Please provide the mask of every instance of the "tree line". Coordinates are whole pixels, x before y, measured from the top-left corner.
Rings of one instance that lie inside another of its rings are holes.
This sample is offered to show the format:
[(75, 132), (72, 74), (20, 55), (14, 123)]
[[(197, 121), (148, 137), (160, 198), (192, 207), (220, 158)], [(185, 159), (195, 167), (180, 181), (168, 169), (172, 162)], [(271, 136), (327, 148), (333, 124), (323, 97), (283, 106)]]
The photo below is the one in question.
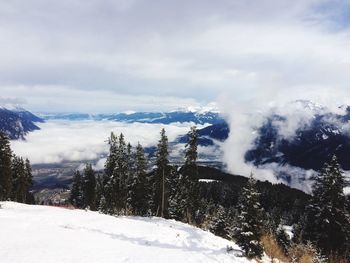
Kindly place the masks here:
[[(312, 196), (301, 209), (297, 203), (291, 204), (296, 208), (289, 210), (298, 215), (282, 214), (278, 210), (262, 208), (273, 206), (272, 193), (263, 199), (256, 180), (251, 175), (246, 184), (240, 192), (238, 201), (234, 204), (212, 199), (213, 195), (208, 195), (208, 185), (216, 184), (199, 182), (197, 161), (198, 157), (197, 146), (198, 134), (196, 128), (192, 127), (188, 135), (189, 140), (185, 147), (184, 165), (180, 166), (171, 165), (169, 159), (168, 139), (163, 128), (161, 132), (152, 169), (146, 169), (151, 166), (140, 143), (134, 148), (126, 142), (123, 134), (117, 136), (112, 133), (108, 140), (109, 150), (103, 174), (96, 175), (89, 163), (81, 174), (77, 171), (74, 177), (70, 199), (71, 203), (77, 207), (100, 211), (107, 214), (118, 215), (157, 216), (174, 219), (199, 226), (225, 238), (234, 240), (241, 247), (248, 258), (261, 258), (264, 252), (268, 253), (270, 257), (274, 257), (292, 262), (303, 262), (306, 254), (314, 263), (333, 262), (349, 262), (350, 234), (350, 219), (347, 200), (343, 190), (347, 183), (335, 156), (314, 179)], [(286, 233), (284, 226), (288, 222), (293, 222), (292, 238)], [(228, 194), (224, 187), (210, 189), (217, 191), (216, 195), (223, 196)]]
[(32, 169), (29, 160), (15, 155), (11, 150), (10, 143), (8, 137), (4, 134), (0, 132), (0, 200), (5, 201), (9, 200), (24, 203), (34, 203), (34, 199), (30, 189), (33, 183), (32, 176)]
[(185, 147), (185, 161), (183, 167), (177, 167), (170, 165), (169, 156), (168, 139), (164, 129), (161, 130), (154, 163), (155, 169), (148, 173), (149, 161), (141, 144), (138, 144), (134, 149), (125, 139), (122, 132), (118, 137), (112, 132), (108, 139), (109, 151), (107, 158), (103, 175), (95, 176), (91, 164), (87, 164), (82, 175), (78, 170), (75, 174), (73, 181), (70, 202), (77, 207), (100, 211), (108, 214), (150, 216), (158, 216), (166, 218), (173, 218), (191, 223), (196, 220), (196, 215), (199, 205), (199, 186), (196, 161), (198, 157), (197, 150), (198, 133), (196, 128), (192, 127), (188, 134), (189, 140)]

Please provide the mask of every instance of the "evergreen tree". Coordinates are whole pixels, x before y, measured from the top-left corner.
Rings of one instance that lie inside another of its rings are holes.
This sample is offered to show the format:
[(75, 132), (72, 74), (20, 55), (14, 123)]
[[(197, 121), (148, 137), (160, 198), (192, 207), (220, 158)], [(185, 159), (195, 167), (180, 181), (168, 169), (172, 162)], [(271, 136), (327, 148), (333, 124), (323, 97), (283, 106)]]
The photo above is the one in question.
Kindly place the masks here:
[(210, 231), (216, 235), (224, 238), (228, 238), (229, 234), (228, 227), (228, 220), (227, 215), (223, 206), (218, 206), (216, 213), (212, 219), (209, 228)]
[(126, 201), (125, 210), (129, 213), (134, 213), (133, 211), (132, 196), (134, 188), (134, 184), (132, 184), (136, 181), (134, 180), (135, 176), (135, 155), (133, 152), (132, 147), (130, 143), (127, 144), (126, 159), (126, 180), (125, 184), (126, 192)]
[(23, 187), (25, 175), (24, 166), (24, 162), (22, 158), (15, 155), (13, 155), (11, 163), (12, 183), (12, 194), (11, 199), (17, 202), (23, 202), (22, 199), (22, 195), (24, 190)]
[(136, 149), (134, 170), (132, 174), (132, 177), (129, 190), (129, 201), (133, 214), (137, 215), (144, 216), (149, 214), (151, 196), (150, 195), (150, 190), (149, 183), (147, 177), (146, 171), (147, 165), (147, 160), (144, 151), (143, 147), (138, 143)]
[(102, 181), (104, 191), (101, 197), (101, 201), (100, 208), (103, 212), (111, 214), (115, 213), (117, 205), (119, 189), (119, 179), (116, 175), (115, 172), (117, 164), (118, 153), (117, 148), (118, 150), (118, 139), (116, 135), (112, 132), (108, 139), (109, 149), (109, 153), (105, 165), (105, 172)]
[(328, 263), (328, 258), (323, 255), (317, 250), (314, 255), (312, 259), (312, 263)]
[(130, 200), (129, 191), (132, 175), (134, 169), (132, 147), (130, 144), (126, 144), (123, 133), (118, 137), (112, 133), (108, 141), (110, 147), (109, 152), (105, 166), (105, 174), (102, 179), (103, 193), (101, 196), (103, 206), (99, 205), (104, 212), (113, 214), (116, 213), (121, 213), (125, 214), (129, 209), (129, 202)]
[(346, 209), (346, 198), (343, 190), (346, 185), (345, 179), (342, 173), (336, 157), (334, 156), (331, 161), (327, 164), (316, 179), (313, 188), (313, 196), (310, 204), (307, 208), (305, 222), (301, 236), (304, 241), (310, 241), (316, 244), (324, 254), (329, 255), (341, 256), (347, 251), (349, 250), (350, 234), (350, 219), (349, 214)]
[(186, 208), (186, 204), (183, 192), (184, 191), (181, 179), (182, 178), (181, 174), (178, 173), (176, 165), (171, 171), (169, 178), (169, 199), (168, 212), (169, 218), (174, 219), (180, 221), (184, 220)]
[(126, 212), (127, 195), (128, 189), (127, 190), (128, 174), (128, 152), (127, 145), (124, 138), (124, 135), (121, 133), (119, 137), (117, 151), (116, 165), (114, 170), (113, 173), (113, 178), (119, 192), (116, 193), (116, 207), (117, 211), (124, 213)]
[(192, 126), (188, 134), (189, 141), (186, 145), (185, 159), (185, 163), (182, 170), (181, 184), (182, 186), (182, 194), (184, 199), (185, 205), (185, 209), (186, 221), (191, 224), (194, 218), (199, 206), (199, 192), (198, 171), (197, 164), (196, 164), (198, 156), (197, 150), (198, 138), (198, 132), (195, 126)]
[(12, 181), (11, 162), (12, 152), (11, 152), (9, 139), (4, 134), (0, 132), (0, 200), (6, 200), (10, 198), (11, 198), (12, 192), (12, 186), (13, 182)]
[(79, 171), (76, 171), (73, 178), (73, 182), (69, 200), (71, 204), (75, 206), (75, 207), (82, 208), (83, 206), (83, 184), (81, 175)]
[(30, 162), (28, 158), (26, 158), (25, 161), (25, 170), (26, 178), (27, 190), (27, 194), (28, 194), (30, 187), (34, 186), (33, 185), (33, 181), (32, 168)]
[[(104, 208), (104, 210), (101, 205), (101, 200), (104, 199), (105, 193), (105, 187), (103, 181), (103, 176), (100, 174), (99, 173), (96, 177), (96, 207), (98, 211), (104, 211), (105, 207)], [(103, 205), (105, 206), (105, 204)]]
[(24, 162), (23, 158), (13, 155), (11, 163), (12, 183), (12, 200), (16, 201), (17, 202), (26, 203), (27, 199), (27, 197), (29, 194), (29, 190), (32, 185), (32, 177), (31, 166), (29, 161), (27, 158)]
[(167, 205), (168, 207), (167, 200), (167, 183), (169, 175), (169, 163), (168, 140), (164, 127), (161, 131), (161, 137), (158, 144), (157, 148), (156, 159), (156, 170), (154, 176), (153, 184), (154, 192), (154, 202), (153, 200), (154, 209), (156, 209), (156, 216), (160, 216), (163, 217), (167, 216)]
[(284, 227), (279, 226), (276, 231), (275, 236), (276, 236), (276, 240), (279, 245), (283, 250), (286, 256), (288, 253), (288, 251), (291, 245), (291, 242), (289, 237), (283, 228)]
[(84, 170), (83, 181), (83, 195), (84, 207), (94, 211), (96, 210), (96, 182), (95, 173), (93, 169), (92, 168), (91, 164), (87, 164)]
[(263, 248), (260, 242), (260, 240), (262, 233), (262, 222), (263, 224), (262, 213), (263, 211), (260, 205), (259, 198), (259, 194), (256, 187), (256, 182), (252, 175), (251, 175), (248, 181), (247, 186), (243, 188), (241, 195), (239, 206), (239, 210), (240, 214), (239, 219), (238, 226), (235, 230), (235, 237), (237, 241), (237, 244), (241, 246), (245, 253), (248, 258), (261, 258), (263, 252)]

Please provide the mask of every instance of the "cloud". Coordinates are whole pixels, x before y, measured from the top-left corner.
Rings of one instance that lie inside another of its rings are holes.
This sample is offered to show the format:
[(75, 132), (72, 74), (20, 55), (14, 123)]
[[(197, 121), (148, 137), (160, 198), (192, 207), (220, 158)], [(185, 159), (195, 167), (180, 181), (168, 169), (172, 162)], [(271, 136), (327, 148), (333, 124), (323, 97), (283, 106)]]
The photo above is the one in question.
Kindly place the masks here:
[[(4, 97), (28, 97), (28, 107), (37, 111), (77, 110), (90, 112), (134, 109), (138, 107), (143, 109), (148, 98), (152, 98), (154, 107), (169, 108), (168, 102), (178, 100), (180, 104), (193, 103), (206, 103), (214, 100), (222, 94), (231, 94), (231, 99), (236, 103), (245, 102), (253, 97), (265, 101), (283, 91), (303, 92), (311, 90), (326, 94), (329, 90), (344, 94), (348, 88), (348, 74), (350, 62), (348, 21), (342, 10), (349, 5), (346, 1), (327, 1), (305, 0), (289, 1), (281, 0), (245, 1), (241, 0), (212, 2), (208, 0), (202, 1), (159, 1), (130, 0), (86, 1), (78, 0), (73, 2), (65, 0), (51, 3), (41, 0), (15, 1), (1, 3), (0, 14), (0, 33), (3, 39), (0, 45), (1, 73), (0, 87)], [(54, 99), (58, 91), (67, 96), (66, 100)], [(115, 100), (114, 104), (109, 100), (108, 95)], [(36, 92), (39, 88), (46, 92)], [(127, 99), (129, 103), (122, 103)]]
[[(222, 111), (230, 121), (231, 135), (224, 148), (229, 170), (248, 175), (254, 167), (247, 166), (244, 162), (244, 151), (250, 147), (256, 135), (253, 131), (264, 121), (264, 117), (274, 109), (282, 109), (290, 100), (307, 99), (323, 104), (335, 111), (341, 104), (350, 105), (349, 88), (350, 52), (350, 20), (346, 12), (349, 8), (349, 1), (345, 0), (258, 0), (224, 0), (215, 2), (210, 0), (149, 1), (141, 0), (74, 1), (15, 0), (0, 2), (0, 32), (2, 39), (0, 46), (0, 89), (4, 97), (26, 98), (28, 109), (36, 111), (55, 111), (108, 112), (130, 110), (157, 110), (204, 104), (216, 100)], [(280, 125), (283, 136), (293, 136), (296, 127), (308, 124), (310, 116), (296, 109), (286, 108), (287, 125)], [(62, 149), (60, 155), (50, 153), (46, 158), (58, 160), (78, 158), (84, 149), (75, 146), (71, 155), (62, 144), (57, 146)], [(96, 157), (102, 146), (96, 143), (91, 145), (84, 158)], [(80, 139), (76, 137), (73, 146)]]
[[(296, 101), (272, 103), (267, 105), (261, 104), (248, 104), (255, 107), (250, 107), (235, 109), (228, 111), (228, 109), (232, 109), (232, 105), (226, 104), (226, 112), (229, 112), (229, 119), (231, 134), (223, 146), (223, 150), (224, 154), (223, 159), (227, 165), (227, 169), (232, 173), (247, 176), (252, 172), (257, 179), (264, 181), (267, 180), (273, 183), (283, 183), (307, 192), (311, 192), (312, 182), (311, 177), (317, 173), (313, 170), (307, 170), (286, 164), (272, 163), (261, 165), (257, 167), (253, 164), (245, 161), (245, 155), (247, 151), (253, 149), (255, 141), (259, 137), (258, 129), (266, 122), (268, 118), (274, 115), (278, 115), (286, 118), (282, 121), (274, 120), (273, 124), (277, 129), (280, 137), (289, 140), (293, 139), (298, 129), (304, 129), (309, 126), (316, 115), (332, 112), (339, 114), (345, 114), (344, 108), (337, 107), (336, 112), (331, 109), (309, 101), (301, 101)], [(340, 122), (334, 118), (326, 120), (335, 125), (346, 132), (348, 125)], [(341, 103), (341, 99), (337, 102)]]
[(101, 168), (103, 165), (103, 159), (108, 151), (107, 139), (112, 131), (118, 134), (123, 133), (127, 141), (135, 146), (139, 142), (145, 147), (153, 146), (158, 143), (160, 129), (165, 127), (169, 141), (173, 141), (176, 137), (187, 133), (191, 124), (186, 122), (182, 124), (178, 123), (168, 125), (133, 123), (132, 124), (110, 121), (49, 121), (38, 125), (42, 129), (28, 134), (25, 141), (11, 141), (11, 146), (15, 154), (29, 158), (33, 164), (46, 163), (58, 163), (66, 161), (100, 160), (95, 164), (96, 168)]
[[(121, 94), (106, 90), (82, 90), (71, 88), (67, 86), (40, 86), (7, 86), (1, 87), (1, 91), (5, 94), (9, 94), (13, 93), (20, 94), (31, 104), (25, 105), (34, 112), (72, 112), (95, 113), (114, 113), (127, 110), (142, 111), (172, 110), (182, 107), (199, 107), (203, 106), (194, 99), (188, 98), (170, 97), (172, 96), (142, 95), (136, 96), (128, 94)], [(22, 100), (16, 99), (20, 102)]]
[(27, 103), (27, 101), (26, 100), (22, 98), (18, 98), (14, 97), (10, 98), (0, 97), (0, 106), (2, 106), (6, 107), (8, 105), (22, 105)]

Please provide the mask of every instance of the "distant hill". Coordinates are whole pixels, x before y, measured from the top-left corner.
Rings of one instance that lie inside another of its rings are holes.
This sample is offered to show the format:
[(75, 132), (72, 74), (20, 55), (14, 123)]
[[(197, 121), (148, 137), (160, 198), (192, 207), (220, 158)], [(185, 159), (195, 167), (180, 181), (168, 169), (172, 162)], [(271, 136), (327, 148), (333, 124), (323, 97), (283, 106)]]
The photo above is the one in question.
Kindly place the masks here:
[(131, 123), (137, 122), (142, 123), (157, 123), (164, 124), (177, 123), (192, 122), (196, 124), (216, 124), (221, 123), (225, 120), (216, 112), (203, 112), (181, 111), (173, 111), (171, 112), (141, 112), (127, 113), (105, 114), (99, 114), (93, 115), (89, 114), (73, 113), (41, 114), (42, 118), (49, 120), (107, 120), (124, 122)]
[(0, 132), (6, 134), (9, 138), (13, 140), (20, 139), (24, 139), (26, 134), (29, 132), (41, 129), (34, 123), (39, 122), (43, 122), (44, 120), (40, 118), (28, 111), (21, 108), (8, 109), (0, 106)]

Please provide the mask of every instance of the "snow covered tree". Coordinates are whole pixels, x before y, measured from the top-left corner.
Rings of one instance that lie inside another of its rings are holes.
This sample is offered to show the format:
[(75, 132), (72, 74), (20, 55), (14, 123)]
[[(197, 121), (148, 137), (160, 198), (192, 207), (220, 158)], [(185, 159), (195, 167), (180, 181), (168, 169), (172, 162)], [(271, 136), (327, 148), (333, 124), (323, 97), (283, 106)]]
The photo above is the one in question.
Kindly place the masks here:
[(149, 214), (150, 204), (151, 195), (148, 181), (146, 172), (147, 164), (147, 160), (144, 151), (143, 147), (138, 143), (136, 148), (134, 169), (132, 173), (129, 188), (129, 198), (128, 202), (132, 211), (136, 215), (145, 216)]
[(169, 175), (169, 164), (168, 139), (166, 135), (165, 129), (163, 128), (160, 133), (161, 137), (158, 143), (156, 157), (156, 170), (154, 174), (153, 182), (154, 194), (154, 199), (153, 204), (156, 211), (157, 216), (165, 217), (167, 214), (167, 190), (166, 188)]
[(186, 203), (183, 194), (184, 194), (183, 187), (181, 183), (181, 179), (182, 175), (179, 174), (177, 165), (176, 167), (175, 165), (170, 171), (169, 182), (169, 205), (168, 210), (169, 218), (181, 221), (183, 221), (185, 216), (186, 207)]
[(286, 256), (288, 253), (288, 251), (291, 245), (291, 241), (285, 230), (284, 230), (282, 226), (279, 226), (277, 229), (275, 234), (276, 240), (279, 245), (283, 250)]
[(73, 182), (69, 199), (70, 203), (76, 207), (81, 208), (83, 207), (83, 190), (82, 179), (81, 175), (79, 171), (76, 171), (73, 178)]
[[(119, 192), (117, 193), (116, 194), (116, 207), (119, 212), (125, 213), (126, 211), (127, 193), (128, 171), (128, 148), (123, 135), (122, 132), (119, 136), (118, 143), (116, 161), (116, 165), (113, 174), (114, 183), (119, 185), (117, 187)], [(131, 147), (129, 150), (131, 151)]]
[(94, 211), (96, 210), (96, 183), (95, 172), (92, 168), (91, 164), (87, 164), (84, 170), (83, 179), (83, 195), (84, 207)]
[(313, 188), (313, 195), (310, 204), (307, 208), (306, 213), (305, 223), (302, 230), (301, 237), (304, 241), (312, 241), (325, 255), (335, 255), (340, 256), (350, 249), (350, 219), (349, 214), (346, 209), (346, 198), (343, 190), (346, 185), (346, 181), (335, 156), (334, 156), (330, 162), (325, 165), (319, 176), (315, 178), (315, 182)]
[(104, 200), (106, 212), (113, 214), (116, 213), (125, 212), (126, 210), (127, 197), (128, 191), (127, 187), (128, 179), (128, 151), (132, 152), (131, 151), (131, 145), (129, 151), (124, 138), (124, 136), (121, 132), (119, 138), (112, 133), (108, 141), (110, 149), (109, 150), (109, 154), (106, 161), (105, 168), (105, 175), (103, 179), (104, 186)]
[(10, 198), (11, 198), (12, 192), (12, 186), (13, 182), (12, 181), (11, 162), (12, 152), (10, 148), (10, 143), (8, 137), (4, 135), (4, 134), (0, 132), (0, 200), (6, 200)]
[(225, 207), (219, 206), (218, 207), (214, 216), (212, 217), (211, 222), (209, 226), (209, 230), (216, 235), (224, 238), (228, 238), (229, 234), (228, 227), (228, 220), (226, 212), (224, 208)]
[(257, 190), (256, 185), (256, 181), (251, 174), (246, 186), (243, 188), (240, 199), (239, 206), (239, 212), (240, 212), (238, 225), (235, 230), (235, 237), (238, 245), (240, 245), (248, 258), (261, 258), (263, 252), (263, 248), (260, 242), (260, 240), (262, 233), (262, 228), (263, 220), (262, 213), (263, 211), (260, 205), (259, 198), (260, 195)]
[(105, 165), (105, 172), (102, 181), (104, 190), (100, 201), (103, 205), (100, 204), (100, 208), (103, 212), (113, 214), (115, 211), (117, 204), (118, 195), (119, 191), (119, 179), (120, 178), (116, 177), (115, 171), (117, 163), (117, 159), (118, 139), (116, 135), (112, 132), (108, 139), (109, 149), (109, 153)]
[(198, 156), (197, 150), (198, 138), (198, 132), (195, 126), (192, 126), (188, 134), (189, 141), (186, 145), (185, 158), (185, 163), (182, 170), (181, 184), (182, 186), (182, 194), (185, 202), (185, 206), (186, 210), (185, 213), (186, 217), (186, 221), (190, 223), (192, 222), (199, 205), (199, 192), (198, 171), (197, 164), (196, 164)]
[(17, 202), (26, 203), (27, 199), (27, 197), (29, 194), (29, 190), (32, 185), (32, 177), (31, 166), (29, 161), (27, 158), (24, 162), (23, 158), (14, 155), (12, 159), (12, 165), (11, 163), (12, 171), (12, 178), (13, 182), (12, 187), (12, 199)]
[(24, 162), (22, 158), (15, 155), (14, 154), (11, 163), (12, 170), (11, 168), (12, 176), (12, 195), (11, 199), (17, 202), (23, 202), (22, 198), (23, 192), (27, 190), (23, 188), (26, 186), (24, 181), (25, 177)]
[(33, 184), (33, 180), (32, 169), (31, 164), (28, 158), (26, 158), (25, 161), (25, 174), (27, 186), (27, 194), (30, 188), (30, 186), (31, 188)]
[(321, 252), (317, 250), (314, 254), (313, 258), (312, 259), (312, 263), (328, 263), (328, 258), (320, 253)]

